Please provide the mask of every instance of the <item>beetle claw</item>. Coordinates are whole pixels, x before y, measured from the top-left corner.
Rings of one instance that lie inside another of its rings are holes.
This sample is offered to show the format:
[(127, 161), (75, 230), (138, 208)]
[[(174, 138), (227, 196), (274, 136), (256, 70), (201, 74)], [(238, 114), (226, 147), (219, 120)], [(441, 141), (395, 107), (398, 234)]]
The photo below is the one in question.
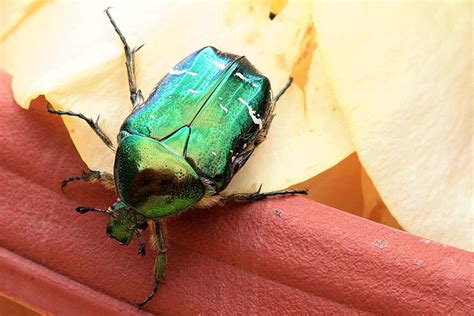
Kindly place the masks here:
[(144, 42), (143, 44), (142, 44), (136, 48), (133, 49), (133, 53), (135, 53), (139, 51), (145, 44)]
[(147, 297), (146, 299), (141, 302), (136, 303), (133, 305), (135, 305), (140, 309), (144, 306), (153, 298), (157, 291), (159, 287), (160, 283), (156, 282), (155, 285), (155, 286)]
[(64, 189), (67, 185), (69, 182), (66, 178), (65, 181), (64, 179), (61, 183), (61, 190), (64, 194), (65, 193)]
[(140, 245), (139, 249), (138, 250), (138, 254), (141, 256), (145, 256), (146, 252), (145, 245)]

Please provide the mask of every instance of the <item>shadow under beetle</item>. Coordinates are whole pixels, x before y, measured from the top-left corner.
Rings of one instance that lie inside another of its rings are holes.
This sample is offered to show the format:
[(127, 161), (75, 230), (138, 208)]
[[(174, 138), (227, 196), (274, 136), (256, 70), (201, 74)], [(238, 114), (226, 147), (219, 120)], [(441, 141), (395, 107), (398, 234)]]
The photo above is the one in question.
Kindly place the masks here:
[(136, 305), (141, 307), (154, 297), (163, 278), (166, 261), (166, 244), (160, 219), (175, 215), (193, 207), (207, 207), (227, 201), (253, 201), (276, 195), (297, 194), (306, 194), (305, 190), (288, 190), (235, 194), (227, 195), (221, 194), (237, 171), (243, 166), (258, 145), (264, 141), (273, 118), (274, 105), (290, 85), (292, 80), (274, 97), (268, 79), (255, 69), (245, 57), (222, 52), (213, 47), (204, 47), (185, 58), (160, 81), (145, 101), (136, 83), (134, 61), (135, 54), (141, 47), (131, 49), (111, 15), (108, 8), (105, 12), (124, 46), (132, 112), (123, 123), (118, 134), (118, 148), (114, 148), (113, 143), (95, 121), (81, 114), (68, 111), (57, 111), (48, 104), (48, 111), (55, 114), (74, 116), (86, 121), (107, 146), (116, 152), (114, 174), (93, 170), (76, 177), (71, 177), (63, 181), (62, 187), (75, 180), (98, 181), (114, 187), (119, 198), (108, 210), (79, 206), (76, 211), (83, 213), (94, 211), (112, 215), (107, 227), (107, 235), (126, 246), (135, 234), (140, 242), (139, 255), (145, 255), (145, 245), (140, 233), (150, 225), (154, 234), (158, 252), (154, 267), (155, 286), (146, 299)]

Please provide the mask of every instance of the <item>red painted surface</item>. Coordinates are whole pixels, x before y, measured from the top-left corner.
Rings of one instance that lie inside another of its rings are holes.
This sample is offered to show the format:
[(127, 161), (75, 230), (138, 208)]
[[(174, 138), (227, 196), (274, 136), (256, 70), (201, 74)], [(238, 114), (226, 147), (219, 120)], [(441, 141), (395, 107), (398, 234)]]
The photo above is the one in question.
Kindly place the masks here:
[[(57, 315), (63, 314), (74, 315), (148, 315), (150, 314), (144, 311), (138, 312), (136, 308), (131, 305), (112, 298), (95, 290), (74, 281), (69, 278), (54, 272), (40, 265), (15, 254), (3, 248), (0, 248), (0, 269), (2, 277), (2, 284), (1, 289), (10, 297), (22, 304), (41, 314), (50, 313)], [(25, 311), (20, 314), (4, 313), (0, 308), (0, 314), (5, 315), (25, 315)]]
[[(147, 306), (147, 310), (167, 314), (186, 314), (202, 312), (209, 314), (261, 314), (356, 313), (427, 314), (469, 314), (473, 309), (473, 254), (383, 226), (300, 197), (270, 199), (250, 204), (228, 204), (220, 208), (189, 212), (166, 222), (169, 245), (166, 281), (153, 301)], [(113, 298), (105, 298), (102, 292), (125, 302), (136, 301), (145, 297), (153, 284), (152, 273), (154, 254), (150, 247), (145, 258), (138, 257), (136, 241), (128, 247), (119, 246), (105, 235), (106, 216), (99, 214), (78, 214), (73, 210), (78, 205), (106, 207), (114, 201), (114, 194), (97, 185), (73, 184), (62, 193), (58, 185), (63, 178), (80, 173), (85, 167), (74, 148), (60, 119), (46, 113), (44, 101), (35, 102), (28, 112), (13, 104), (9, 77), (3, 74), (0, 78), (0, 190), (0, 246), (43, 266), (30, 265), (31, 280), (19, 277), (15, 297), (33, 305), (37, 302), (26, 289), (22, 291), (25, 282), (38, 282), (34, 275), (40, 275), (49, 269), (65, 276), (55, 291), (63, 288), (64, 293), (52, 296), (46, 286), (36, 294), (48, 300), (66, 300), (72, 296), (84, 296), (78, 282), (98, 291), (87, 293), (87, 299), (81, 302), (93, 314), (101, 303), (116, 302)], [(7, 265), (2, 261), (0, 273), (5, 276)], [(9, 293), (9, 288), (0, 283), (0, 290)], [(25, 261), (18, 259), (19, 270)]]

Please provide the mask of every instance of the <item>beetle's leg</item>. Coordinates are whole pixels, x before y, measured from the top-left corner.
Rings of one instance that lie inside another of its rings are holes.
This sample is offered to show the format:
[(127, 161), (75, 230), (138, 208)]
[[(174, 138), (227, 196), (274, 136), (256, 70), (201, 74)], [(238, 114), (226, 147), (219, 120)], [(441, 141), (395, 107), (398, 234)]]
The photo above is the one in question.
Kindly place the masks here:
[(143, 98), (141, 90), (137, 88), (136, 80), (135, 65), (135, 54), (143, 45), (136, 48), (131, 49), (122, 33), (109, 12), (110, 8), (106, 8), (105, 12), (124, 46), (124, 50), (126, 59), (126, 63), (127, 72), (130, 94), (130, 99), (132, 104), (134, 108), (143, 103)]
[(153, 224), (156, 235), (156, 243), (158, 254), (155, 263), (154, 271), (155, 275), (155, 286), (145, 300), (136, 305), (141, 308), (146, 304), (153, 298), (157, 291), (159, 287), (160, 283), (164, 278), (163, 277), (167, 259), (166, 258), (166, 250), (167, 252), (165, 240), (163, 233), (163, 229), (161, 223), (157, 221), (153, 221)]
[(65, 115), (70, 116), (77, 117), (83, 120), (90, 126), (97, 136), (99, 136), (101, 139), (110, 149), (115, 150), (114, 146), (111, 140), (110, 139), (99, 126), (98, 124), (99, 116), (96, 121), (94, 121), (90, 118), (85, 117), (83, 114), (73, 112), (69, 111), (63, 111), (55, 110), (50, 103), (47, 106), (47, 111), (50, 113), (60, 115)]
[(145, 256), (146, 252), (145, 247), (145, 243), (142, 236), (141, 235), (139, 230), (137, 228), (134, 232), (137, 237), (138, 241), (139, 239), (140, 246), (138, 250), (138, 254), (141, 256)]
[(93, 182), (98, 181), (103, 182), (104, 185), (108, 187), (114, 187), (115, 183), (114, 184), (114, 179), (112, 174), (105, 172), (91, 170), (87, 172), (83, 172), (81, 176), (73, 176), (63, 180), (61, 184), (61, 189), (63, 190), (65, 186), (69, 184), (70, 182), (80, 180), (88, 182)]
[(140, 219), (137, 217), (135, 221), (135, 225), (133, 229), (134, 231), (135, 236), (136, 234), (138, 241), (139, 239), (140, 246), (138, 250), (138, 254), (143, 257), (146, 253), (145, 248), (145, 243), (142, 236), (141, 237), (141, 232), (148, 228), (148, 223), (145, 218)]
[(307, 195), (307, 190), (282, 190), (267, 192), (260, 192), (261, 185), (259, 189), (256, 193), (245, 193), (225, 195), (220, 196), (222, 202), (229, 201), (255, 201), (265, 199), (266, 197), (282, 195), (289, 195), (300, 194)]
[(257, 136), (254, 145), (257, 146), (263, 142), (264, 141), (265, 141), (267, 135), (273, 119), (275, 115), (274, 112), (274, 105), (287, 90), (291, 85), (293, 81), (293, 77), (290, 77), (288, 81), (284, 87), (278, 92), (274, 98), (274, 102), (272, 106), (271, 111), (268, 116), (265, 122), (263, 127)]
[(291, 85), (293, 81), (293, 79), (291, 76), (288, 81), (284, 87), (276, 94), (274, 98), (274, 102), (276, 103), (280, 98), (287, 90)]

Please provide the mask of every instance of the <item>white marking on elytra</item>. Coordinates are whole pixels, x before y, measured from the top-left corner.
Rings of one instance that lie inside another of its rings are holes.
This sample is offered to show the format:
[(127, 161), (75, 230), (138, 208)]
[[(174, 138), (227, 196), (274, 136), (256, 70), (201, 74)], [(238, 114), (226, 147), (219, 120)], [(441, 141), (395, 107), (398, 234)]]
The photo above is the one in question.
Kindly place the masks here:
[(260, 86), (254, 83), (252, 83), (252, 86), (256, 88), (259, 88)]
[(256, 114), (256, 113), (252, 108), (246, 101), (239, 97), (238, 100), (248, 108), (248, 111), (251, 118), (254, 123), (259, 125), (259, 129), (262, 129), (263, 125), (263, 124), (262, 120), (257, 117)]
[(200, 91), (198, 90), (188, 89), (188, 91), (194, 94), (200, 93)]
[(226, 68), (227, 67), (223, 64), (216, 61), (213, 61), (213, 64), (217, 67), (222, 70)]
[(150, 114), (149, 117), (153, 119), (157, 118), (152, 114)]
[(238, 72), (234, 75), (236, 76), (243, 80), (243, 81), (248, 82), (249, 80), (249, 79), (245, 77), (242, 73)]
[(181, 70), (171, 69), (169, 72), (169, 74), (173, 75), (177, 75), (186, 74), (190, 75), (194, 77), (198, 75), (197, 73), (185, 70)]
[(226, 113), (228, 112), (228, 109), (221, 104), (219, 103), (220, 108)]
[(215, 156), (217, 156), (217, 153), (213, 151), (210, 152)]

